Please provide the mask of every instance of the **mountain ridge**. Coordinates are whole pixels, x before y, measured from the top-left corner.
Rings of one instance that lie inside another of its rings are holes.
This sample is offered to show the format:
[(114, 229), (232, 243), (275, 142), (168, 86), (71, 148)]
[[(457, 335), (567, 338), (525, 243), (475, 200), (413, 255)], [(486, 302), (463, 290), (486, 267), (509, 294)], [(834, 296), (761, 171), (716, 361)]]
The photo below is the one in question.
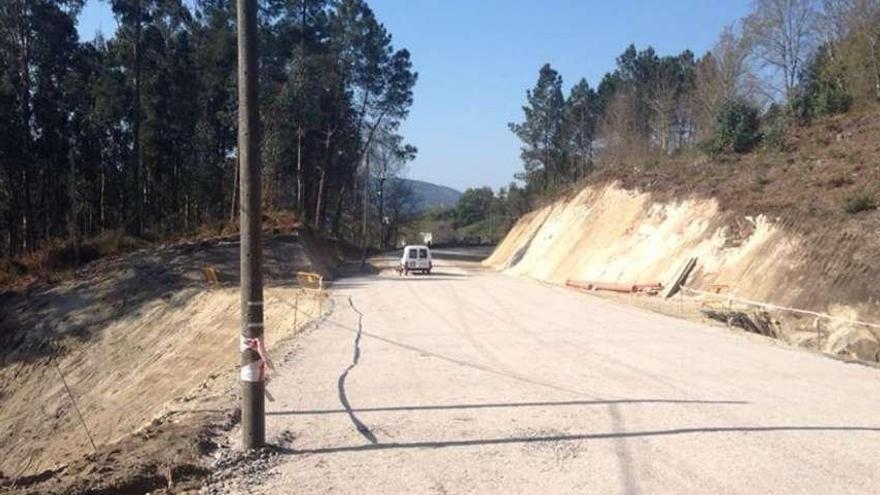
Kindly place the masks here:
[(417, 200), (416, 211), (422, 212), (437, 208), (444, 209), (455, 207), (463, 193), (454, 188), (418, 179), (399, 178), (393, 180), (398, 180), (406, 183), (410, 185)]

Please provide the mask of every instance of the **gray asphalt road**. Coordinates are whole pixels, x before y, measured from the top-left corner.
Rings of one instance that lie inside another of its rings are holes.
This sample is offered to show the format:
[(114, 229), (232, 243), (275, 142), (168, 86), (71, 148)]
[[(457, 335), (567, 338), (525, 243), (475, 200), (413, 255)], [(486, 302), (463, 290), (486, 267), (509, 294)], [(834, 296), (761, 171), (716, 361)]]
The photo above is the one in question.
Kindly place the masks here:
[(875, 493), (880, 487), (880, 371), (778, 346), (762, 339), (649, 313), (570, 291), (485, 271), (467, 262), (467, 251), (460, 251), (448, 261), (437, 261), (436, 275), (401, 277), (389, 274), (344, 280), (334, 287), (334, 311), (325, 323), (299, 340), (295, 353), (270, 386), (277, 400), (269, 405), (268, 428), (270, 440), (284, 446), (286, 454), (261, 485), (247, 485), (253, 493)]

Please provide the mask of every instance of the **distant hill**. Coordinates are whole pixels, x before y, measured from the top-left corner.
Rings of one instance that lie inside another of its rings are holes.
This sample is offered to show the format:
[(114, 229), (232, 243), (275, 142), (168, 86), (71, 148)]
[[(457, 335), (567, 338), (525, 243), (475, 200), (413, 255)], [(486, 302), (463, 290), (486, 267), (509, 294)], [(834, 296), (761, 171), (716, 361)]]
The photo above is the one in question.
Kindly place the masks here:
[(462, 193), (452, 188), (418, 180), (408, 179), (396, 179), (408, 183), (412, 188), (418, 200), (418, 211), (425, 211), (437, 208), (451, 208), (455, 206), (462, 195)]

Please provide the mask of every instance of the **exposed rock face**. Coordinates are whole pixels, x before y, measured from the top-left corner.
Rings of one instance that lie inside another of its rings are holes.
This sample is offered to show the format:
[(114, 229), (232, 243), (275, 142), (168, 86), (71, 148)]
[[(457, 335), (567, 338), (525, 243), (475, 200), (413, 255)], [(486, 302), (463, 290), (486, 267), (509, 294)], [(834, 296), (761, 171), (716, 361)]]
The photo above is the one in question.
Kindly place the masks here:
[[(778, 218), (721, 209), (717, 200), (700, 196), (658, 202), (651, 193), (625, 189), (616, 183), (588, 185), (576, 195), (554, 202), (521, 218), (484, 264), (514, 274), (563, 285), (570, 279), (626, 284), (668, 283), (685, 261), (694, 256), (699, 260), (688, 281), (689, 286), (709, 291), (717, 290), (736, 298), (825, 313), (853, 320), (880, 322), (880, 288), (864, 283), (874, 278), (875, 266), (865, 262), (865, 253), (880, 251), (880, 236), (874, 235), (875, 229), (857, 229), (853, 226), (827, 225), (807, 227), (806, 219), (793, 213), (791, 218)], [(813, 348), (830, 342), (835, 334), (832, 352), (877, 361), (876, 335), (869, 330), (839, 333), (836, 325), (824, 324), (816, 331), (810, 324), (814, 318), (783, 311), (772, 311), (780, 330), (775, 336), (791, 342), (804, 342)], [(795, 338), (796, 332), (815, 331), (817, 339)], [(751, 311), (759, 308), (747, 305), (740, 309)]]

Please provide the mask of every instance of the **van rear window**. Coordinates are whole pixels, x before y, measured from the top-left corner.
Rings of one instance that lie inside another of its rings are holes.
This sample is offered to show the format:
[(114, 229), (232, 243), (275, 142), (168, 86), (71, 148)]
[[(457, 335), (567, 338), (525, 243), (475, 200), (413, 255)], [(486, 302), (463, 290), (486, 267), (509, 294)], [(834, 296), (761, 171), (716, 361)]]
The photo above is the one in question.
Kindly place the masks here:
[(428, 253), (427, 249), (420, 249), (419, 252), (419, 257), (425, 259), (429, 258), (428, 257)]
[(417, 259), (418, 257), (418, 250), (414, 248), (412, 249), (410, 249), (407, 257), (410, 259)]

